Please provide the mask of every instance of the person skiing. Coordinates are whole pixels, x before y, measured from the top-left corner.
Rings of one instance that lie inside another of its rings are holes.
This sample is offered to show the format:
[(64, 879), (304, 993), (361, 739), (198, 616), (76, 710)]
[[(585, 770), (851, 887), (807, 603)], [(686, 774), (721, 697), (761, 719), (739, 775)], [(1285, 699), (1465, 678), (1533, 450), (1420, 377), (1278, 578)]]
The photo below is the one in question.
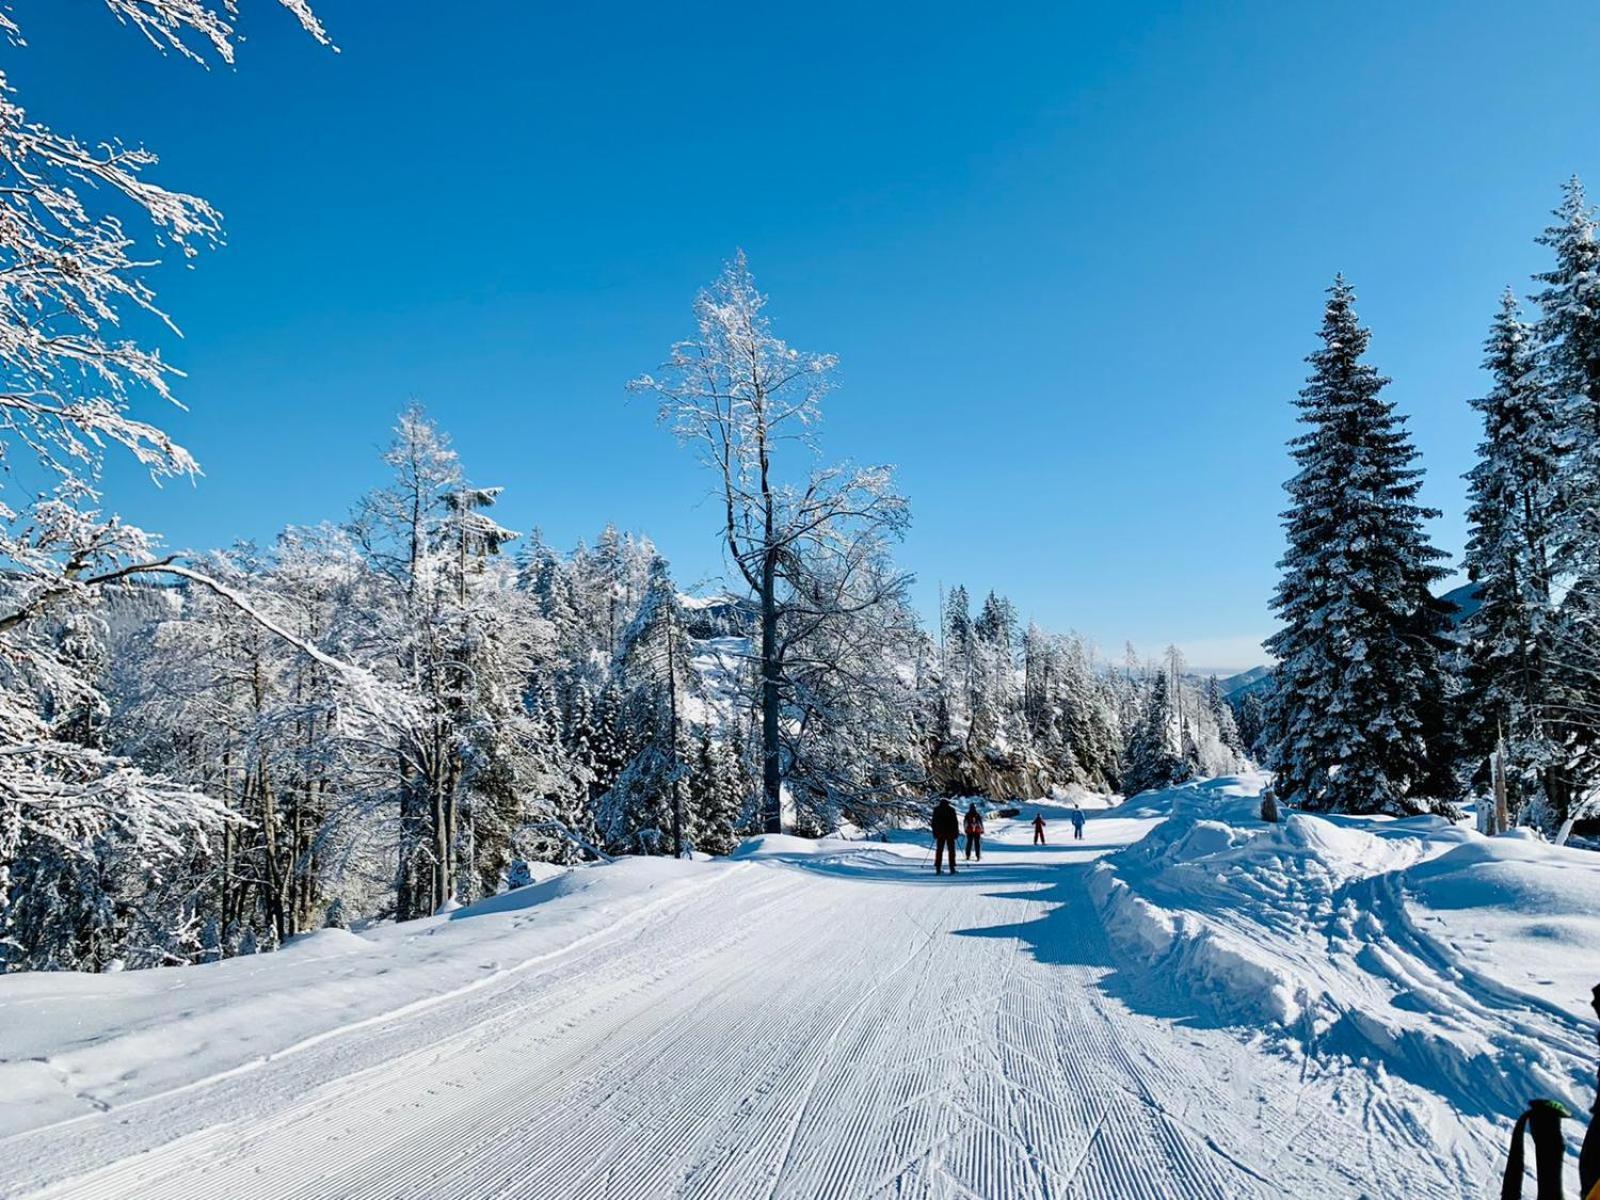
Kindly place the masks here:
[(1036, 813), (1032, 823), (1034, 832), (1034, 845), (1045, 845), (1045, 823), (1044, 819), (1040, 813)]
[(956, 873), (956, 844), (959, 831), (959, 823), (956, 811), (945, 797), (941, 799), (932, 812), (931, 827), (935, 843), (935, 856), (936, 874), (943, 874), (943, 856), (947, 851), (951, 874)]
[(964, 818), (964, 831), (966, 835), (965, 858), (970, 861), (975, 858), (981, 862), (981, 842), (984, 831), (983, 819), (974, 801), (969, 807)]
[(1071, 814), (1071, 819), (1074, 830), (1074, 840), (1082, 840), (1085, 822), (1085, 815), (1079, 806), (1075, 805)]

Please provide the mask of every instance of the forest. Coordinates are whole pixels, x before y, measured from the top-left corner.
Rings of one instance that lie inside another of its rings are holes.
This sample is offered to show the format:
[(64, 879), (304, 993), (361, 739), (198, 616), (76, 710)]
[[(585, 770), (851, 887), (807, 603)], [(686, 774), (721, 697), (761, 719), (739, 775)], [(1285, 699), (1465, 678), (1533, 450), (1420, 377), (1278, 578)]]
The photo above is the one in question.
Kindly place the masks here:
[[(819, 426), (839, 363), (781, 339), (742, 253), (694, 300), (688, 332), (649, 373), (618, 363), (618, 383), (658, 405), (664, 455), (674, 438), (714, 499), (727, 591), (687, 595), (645, 531), (599, 530), (592, 543), (564, 549), (494, 519), (503, 480), (478, 481), (422, 406), (399, 412), (382, 460), (388, 481), (316, 527), (285, 529), (275, 541), (179, 555), (120, 517), (101, 480), (106, 455), (129, 455), (156, 479), (192, 477), (198, 464), (157, 422), (177, 377), (156, 346), (126, 335), (119, 322), (134, 314), (160, 324), (146, 241), (194, 252), (216, 241), (220, 219), (204, 200), (153, 183), (144, 151), (84, 145), (31, 120), (9, 92), (0, 97), (9, 186), (0, 193), (6, 284), (0, 309), (0, 451), (8, 467), (0, 505), (0, 969), (98, 970), (191, 963), (267, 950), (306, 930), (429, 915), (517, 885), (535, 865), (623, 855), (727, 854), (748, 833), (880, 829), (919, 815), (932, 795), (1027, 797), (1075, 787), (1125, 795), (1261, 764), (1275, 775), (1269, 805), (1335, 812), (1448, 813), (1468, 795), (1486, 796), (1490, 829), (1524, 823), (1564, 841), (1594, 807), (1600, 766), (1600, 268), (1595, 214), (1574, 178), (1540, 241), (1549, 258), (1525, 313), (1509, 289), (1489, 327), (1484, 395), (1461, 400), (1485, 430), (1471, 484), (1470, 603), (1457, 607), (1439, 595), (1450, 571), (1428, 537), (1421, 468), (1341, 277), (1330, 290), (1294, 441), (1271, 677), (1234, 693), (1191, 672), (1176, 649), (1151, 662), (1026, 622), (998, 590), (952, 586), (932, 615), (917, 612), (896, 547), (912, 516), (889, 468), (830, 459)], [(176, 6), (113, 1), (111, 8), (169, 49), (231, 60), (231, 29)], [(304, 5), (289, 4), (313, 39), (327, 36)]]

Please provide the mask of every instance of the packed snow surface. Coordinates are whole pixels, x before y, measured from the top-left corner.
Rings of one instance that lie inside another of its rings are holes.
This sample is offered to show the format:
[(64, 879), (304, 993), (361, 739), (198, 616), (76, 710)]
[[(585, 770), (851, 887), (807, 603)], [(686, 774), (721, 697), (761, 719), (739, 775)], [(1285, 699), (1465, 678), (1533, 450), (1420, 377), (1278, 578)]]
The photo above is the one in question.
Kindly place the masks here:
[[(1256, 818), (1258, 779), (1242, 777), (1145, 796), (1113, 809), (1079, 796), (1089, 818), (1083, 841), (1072, 841), (1067, 803), (1027, 802), (1015, 822), (990, 817), (984, 860), (936, 879), (923, 835), (754, 838), (728, 861), (627, 860), (571, 870), (468, 908), (418, 922), (306, 935), (277, 953), (205, 966), (117, 974), (9, 976), (0, 987), (0, 1195), (102, 1198), (513, 1197), (1453, 1197), (1486, 1194), (1512, 1117), (1532, 1094), (1559, 1095), (1584, 1110), (1593, 1040), (1584, 1009), (1600, 931), (1600, 877), (1589, 854), (1512, 836), (1491, 840), (1441, 821), (1330, 820), (1299, 813), (1272, 827)], [(1033, 813), (1047, 817), (1049, 845), (1031, 846)]]

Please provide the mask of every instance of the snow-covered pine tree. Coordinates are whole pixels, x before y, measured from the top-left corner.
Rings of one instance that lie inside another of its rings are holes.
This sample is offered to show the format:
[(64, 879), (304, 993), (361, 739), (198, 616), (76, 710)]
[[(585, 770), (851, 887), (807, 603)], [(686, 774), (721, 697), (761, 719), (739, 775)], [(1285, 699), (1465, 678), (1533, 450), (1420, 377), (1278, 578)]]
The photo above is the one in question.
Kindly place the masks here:
[(1150, 681), (1141, 715), (1128, 742), (1122, 776), (1123, 792), (1129, 796), (1173, 786), (1191, 777), (1191, 769), (1182, 756), (1179, 746), (1178, 720), (1171, 696), (1168, 673), (1163, 670), (1155, 673)]
[(1551, 576), (1561, 599), (1550, 633), (1551, 666), (1546, 728), (1562, 742), (1562, 764), (1544, 773), (1545, 823), (1551, 833), (1564, 833), (1576, 807), (1600, 803), (1600, 704), (1594, 700), (1600, 681), (1594, 666), (1600, 663), (1600, 236), (1581, 182), (1575, 176), (1567, 183), (1553, 223), (1538, 240), (1555, 254), (1554, 266), (1535, 278), (1544, 286), (1534, 297), (1541, 313), (1535, 327), (1543, 377), (1558, 406), (1562, 443), (1551, 529)]
[(1443, 575), (1440, 552), (1429, 544), (1422, 524), (1434, 513), (1417, 502), (1422, 475), (1402, 419), (1381, 393), (1387, 381), (1363, 360), (1371, 336), (1355, 315), (1353, 288), (1340, 276), (1329, 290), (1320, 336), (1323, 346), (1307, 358), (1313, 370), (1296, 403), (1308, 429), (1290, 442), (1298, 471), (1286, 485), (1292, 504), (1285, 517), (1288, 545), (1272, 606), (1285, 624), (1265, 645), (1280, 660), (1270, 712), (1269, 760), (1278, 797), (1314, 810), (1406, 813), (1429, 810), (1450, 798), (1449, 757), (1443, 743), (1447, 684), (1442, 659), (1447, 610), (1429, 590)]
[(709, 726), (702, 726), (697, 735), (689, 785), (692, 837), (694, 848), (715, 855), (727, 855), (739, 844), (737, 830), (744, 802), (739, 774), (727, 748), (713, 733)]
[(1562, 438), (1556, 405), (1538, 368), (1533, 331), (1522, 321), (1515, 296), (1507, 288), (1486, 343), (1484, 367), (1493, 382), (1489, 392), (1471, 402), (1482, 417), (1484, 433), (1475, 467), (1468, 473), (1470, 532), (1463, 565), (1476, 585), (1479, 607), (1463, 622), (1468, 641), (1464, 689), (1460, 705), (1471, 780), (1481, 788), (1489, 787), (1491, 754), (1504, 739), (1508, 798), (1516, 810), (1532, 804), (1536, 821), (1552, 830), (1560, 815), (1548, 809), (1546, 781), (1558, 800), (1562, 794), (1560, 748), (1546, 731), (1546, 712), (1551, 691), (1550, 642), (1556, 617), (1552, 573), (1552, 535)]
[(1243, 748), (1247, 754), (1258, 761), (1264, 758), (1263, 747), (1263, 736), (1266, 726), (1266, 702), (1260, 692), (1252, 687), (1229, 699)]
[(1213, 674), (1208, 677), (1205, 696), (1208, 710), (1217, 726), (1219, 741), (1229, 752), (1242, 758), (1247, 756), (1248, 752), (1239, 731), (1231, 707), (1222, 694), (1218, 677)]
[(972, 698), (972, 729), (968, 736), (978, 749), (1009, 743), (1017, 710), (1013, 645), (1017, 615), (1014, 607), (1008, 599), (990, 590), (972, 627), (975, 683)]
[(947, 718), (946, 733), (953, 738), (965, 740), (970, 729), (975, 684), (974, 639), (969, 595), (965, 585), (956, 584), (945, 599), (942, 618), (941, 707)]
[(608, 839), (616, 844), (639, 843), (644, 848), (681, 857), (689, 848), (692, 831), (688, 824), (685, 780), (689, 770), (684, 752), (688, 731), (683, 712), (685, 694), (693, 681), (687, 664), (688, 644), (682, 609), (664, 557), (654, 555), (637, 613), (618, 637), (614, 674), (628, 690), (624, 709), (633, 716), (636, 749), (612, 791), (606, 822)]

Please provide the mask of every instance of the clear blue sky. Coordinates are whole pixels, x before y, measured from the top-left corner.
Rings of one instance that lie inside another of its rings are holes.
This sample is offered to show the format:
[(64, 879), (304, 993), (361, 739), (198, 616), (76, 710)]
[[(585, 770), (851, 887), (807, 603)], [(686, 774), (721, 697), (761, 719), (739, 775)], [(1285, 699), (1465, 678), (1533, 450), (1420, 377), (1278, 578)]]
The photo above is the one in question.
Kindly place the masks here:
[(1180, 3), (971, 5), (556, 5), (508, 0), (317, 0), (342, 54), (319, 51), (267, 0), (245, 4), (248, 39), (236, 71), (159, 58), (89, 1), (21, 0), (30, 46), (5, 52), (23, 101), (62, 129), (142, 141), (162, 155), (164, 178), (208, 196), (227, 214), (230, 244), (193, 269), (161, 272), (162, 298), (187, 335), (172, 347), (190, 414), (163, 414), (208, 475), (159, 493), (125, 469), (111, 475), (115, 507), (189, 548), (340, 516), (382, 474), (375, 457), (395, 410), (416, 396), (453, 435), (476, 482), (505, 485), (504, 520), (567, 546), (611, 521), (653, 535), (686, 583), (721, 571), (703, 479), (623, 385), (689, 330), (691, 296), (742, 245), (785, 337), (843, 358), (824, 436), (832, 453), (897, 464), (916, 519), (902, 556), (930, 610), (938, 582), (1007, 592), (1026, 616), (1118, 646), (1179, 640), (1200, 665), (1248, 665), (1269, 618), (1291, 410), (1331, 275), (1342, 269), (1358, 286), (1375, 353), (1424, 450), (1441, 545), (1458, 552), (1481, 342), (1500, 289), (1543, 264), (1532, 239), (1572, 171), (1600, 184), (1600, 8), (1590, 3)]

